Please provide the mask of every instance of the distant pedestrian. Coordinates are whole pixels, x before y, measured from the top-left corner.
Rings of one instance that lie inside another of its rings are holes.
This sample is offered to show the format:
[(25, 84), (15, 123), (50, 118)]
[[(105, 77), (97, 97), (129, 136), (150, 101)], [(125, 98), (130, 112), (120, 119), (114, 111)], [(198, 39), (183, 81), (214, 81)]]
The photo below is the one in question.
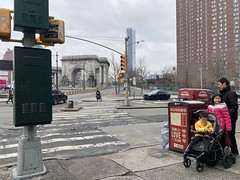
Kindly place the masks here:
[(231, 149), (232, 152), (234, 156), (235, 157), (237, 158), (239, 154), (237, 146), (237, 144), (235, 136), (236, 128), (236, 124), (238, 117), (238, 98), (236, 92), (231, 89), (230, 86), (230, 82), (225, 78), (223, 77), (218, 80), (217, 84), (220, 90), (219, 92), (222, 94), (223, 101), (225, 102), (228, 108), (231, 120), (232, 128), (232, 130), (227, 132), (229, 133), (228, 134), (232, 144)]
[(97, 101), (100, 100), (101, 101), (102, 97), (101, 99), (101, 94), (99, 90), (98, 89), (97, 87), (96, 93), (96, 97)]
[(11, 89), (10, 89), (8, 93), (8, 100), (6, 101), (7, 105), (10, 100), (11, 100), (12, 104), (13, 102), (13, 93)]

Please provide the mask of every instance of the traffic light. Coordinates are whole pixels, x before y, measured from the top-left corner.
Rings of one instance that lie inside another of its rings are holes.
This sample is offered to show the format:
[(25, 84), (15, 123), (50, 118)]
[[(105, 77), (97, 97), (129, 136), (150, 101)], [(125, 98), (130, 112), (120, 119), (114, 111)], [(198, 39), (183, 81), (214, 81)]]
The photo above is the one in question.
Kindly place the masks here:
[(49, 21), (49, 30), (45, 33), (41, 33), (40, 36), (40, 40), (44, 43), (56, 43), (63, 44), (65, 41), (65, 32), (64, 21), (60, 20), (58, 20), (50, 18)]
[(0, 8), (0, 39), (10, 39), (11, 33), (11, 10)]
[(123, 73), (118, 73), (117, 75), (117, 79), (119, 79), (123, 78)]
[(127, 69), (127, 59), (125, 51), (121, 56), (121, 69), (122, 71), (126, 71)]

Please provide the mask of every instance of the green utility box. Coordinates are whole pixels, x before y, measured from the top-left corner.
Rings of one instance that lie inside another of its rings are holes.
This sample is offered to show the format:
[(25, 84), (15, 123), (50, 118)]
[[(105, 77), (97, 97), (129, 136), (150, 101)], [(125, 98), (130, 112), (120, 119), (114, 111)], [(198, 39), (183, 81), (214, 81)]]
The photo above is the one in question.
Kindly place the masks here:
[(14, 97), (14, 107), (13, 120), (15, 126), (27, 126), (41, 124), (47, 124), (51, 123), (52, 119), (52, 100), (51, 77), (51, 50), (33, 48), (19, 47), (14, 47), (14, 78), (15, 82)]
[(49, 5), (48, 0), (14, 0), (14, 30), (18, 31), (27, 32), (31, 32), (42, 33), (46, 32), (49, 28), (49, 11), (48, 13)]

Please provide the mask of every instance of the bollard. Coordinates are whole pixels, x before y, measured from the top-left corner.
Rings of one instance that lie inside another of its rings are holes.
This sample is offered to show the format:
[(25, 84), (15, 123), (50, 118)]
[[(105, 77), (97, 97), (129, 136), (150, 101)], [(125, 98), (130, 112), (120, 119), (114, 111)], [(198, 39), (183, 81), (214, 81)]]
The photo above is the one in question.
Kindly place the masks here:
[(67, 108), (73, 108), (73, 103), (74, 105), (73, 101), (69, 101), (68, 104)]

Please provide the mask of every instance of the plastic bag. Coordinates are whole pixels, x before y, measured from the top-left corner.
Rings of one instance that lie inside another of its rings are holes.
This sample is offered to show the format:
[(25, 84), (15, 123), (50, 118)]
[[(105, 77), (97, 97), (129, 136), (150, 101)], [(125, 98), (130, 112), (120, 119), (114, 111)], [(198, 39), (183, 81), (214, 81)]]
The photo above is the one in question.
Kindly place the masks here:
[(169, 126), (168, 121), (163, 127), (161, 131), (162, 139), (162, 144), (163, 148), (169, 148)]

